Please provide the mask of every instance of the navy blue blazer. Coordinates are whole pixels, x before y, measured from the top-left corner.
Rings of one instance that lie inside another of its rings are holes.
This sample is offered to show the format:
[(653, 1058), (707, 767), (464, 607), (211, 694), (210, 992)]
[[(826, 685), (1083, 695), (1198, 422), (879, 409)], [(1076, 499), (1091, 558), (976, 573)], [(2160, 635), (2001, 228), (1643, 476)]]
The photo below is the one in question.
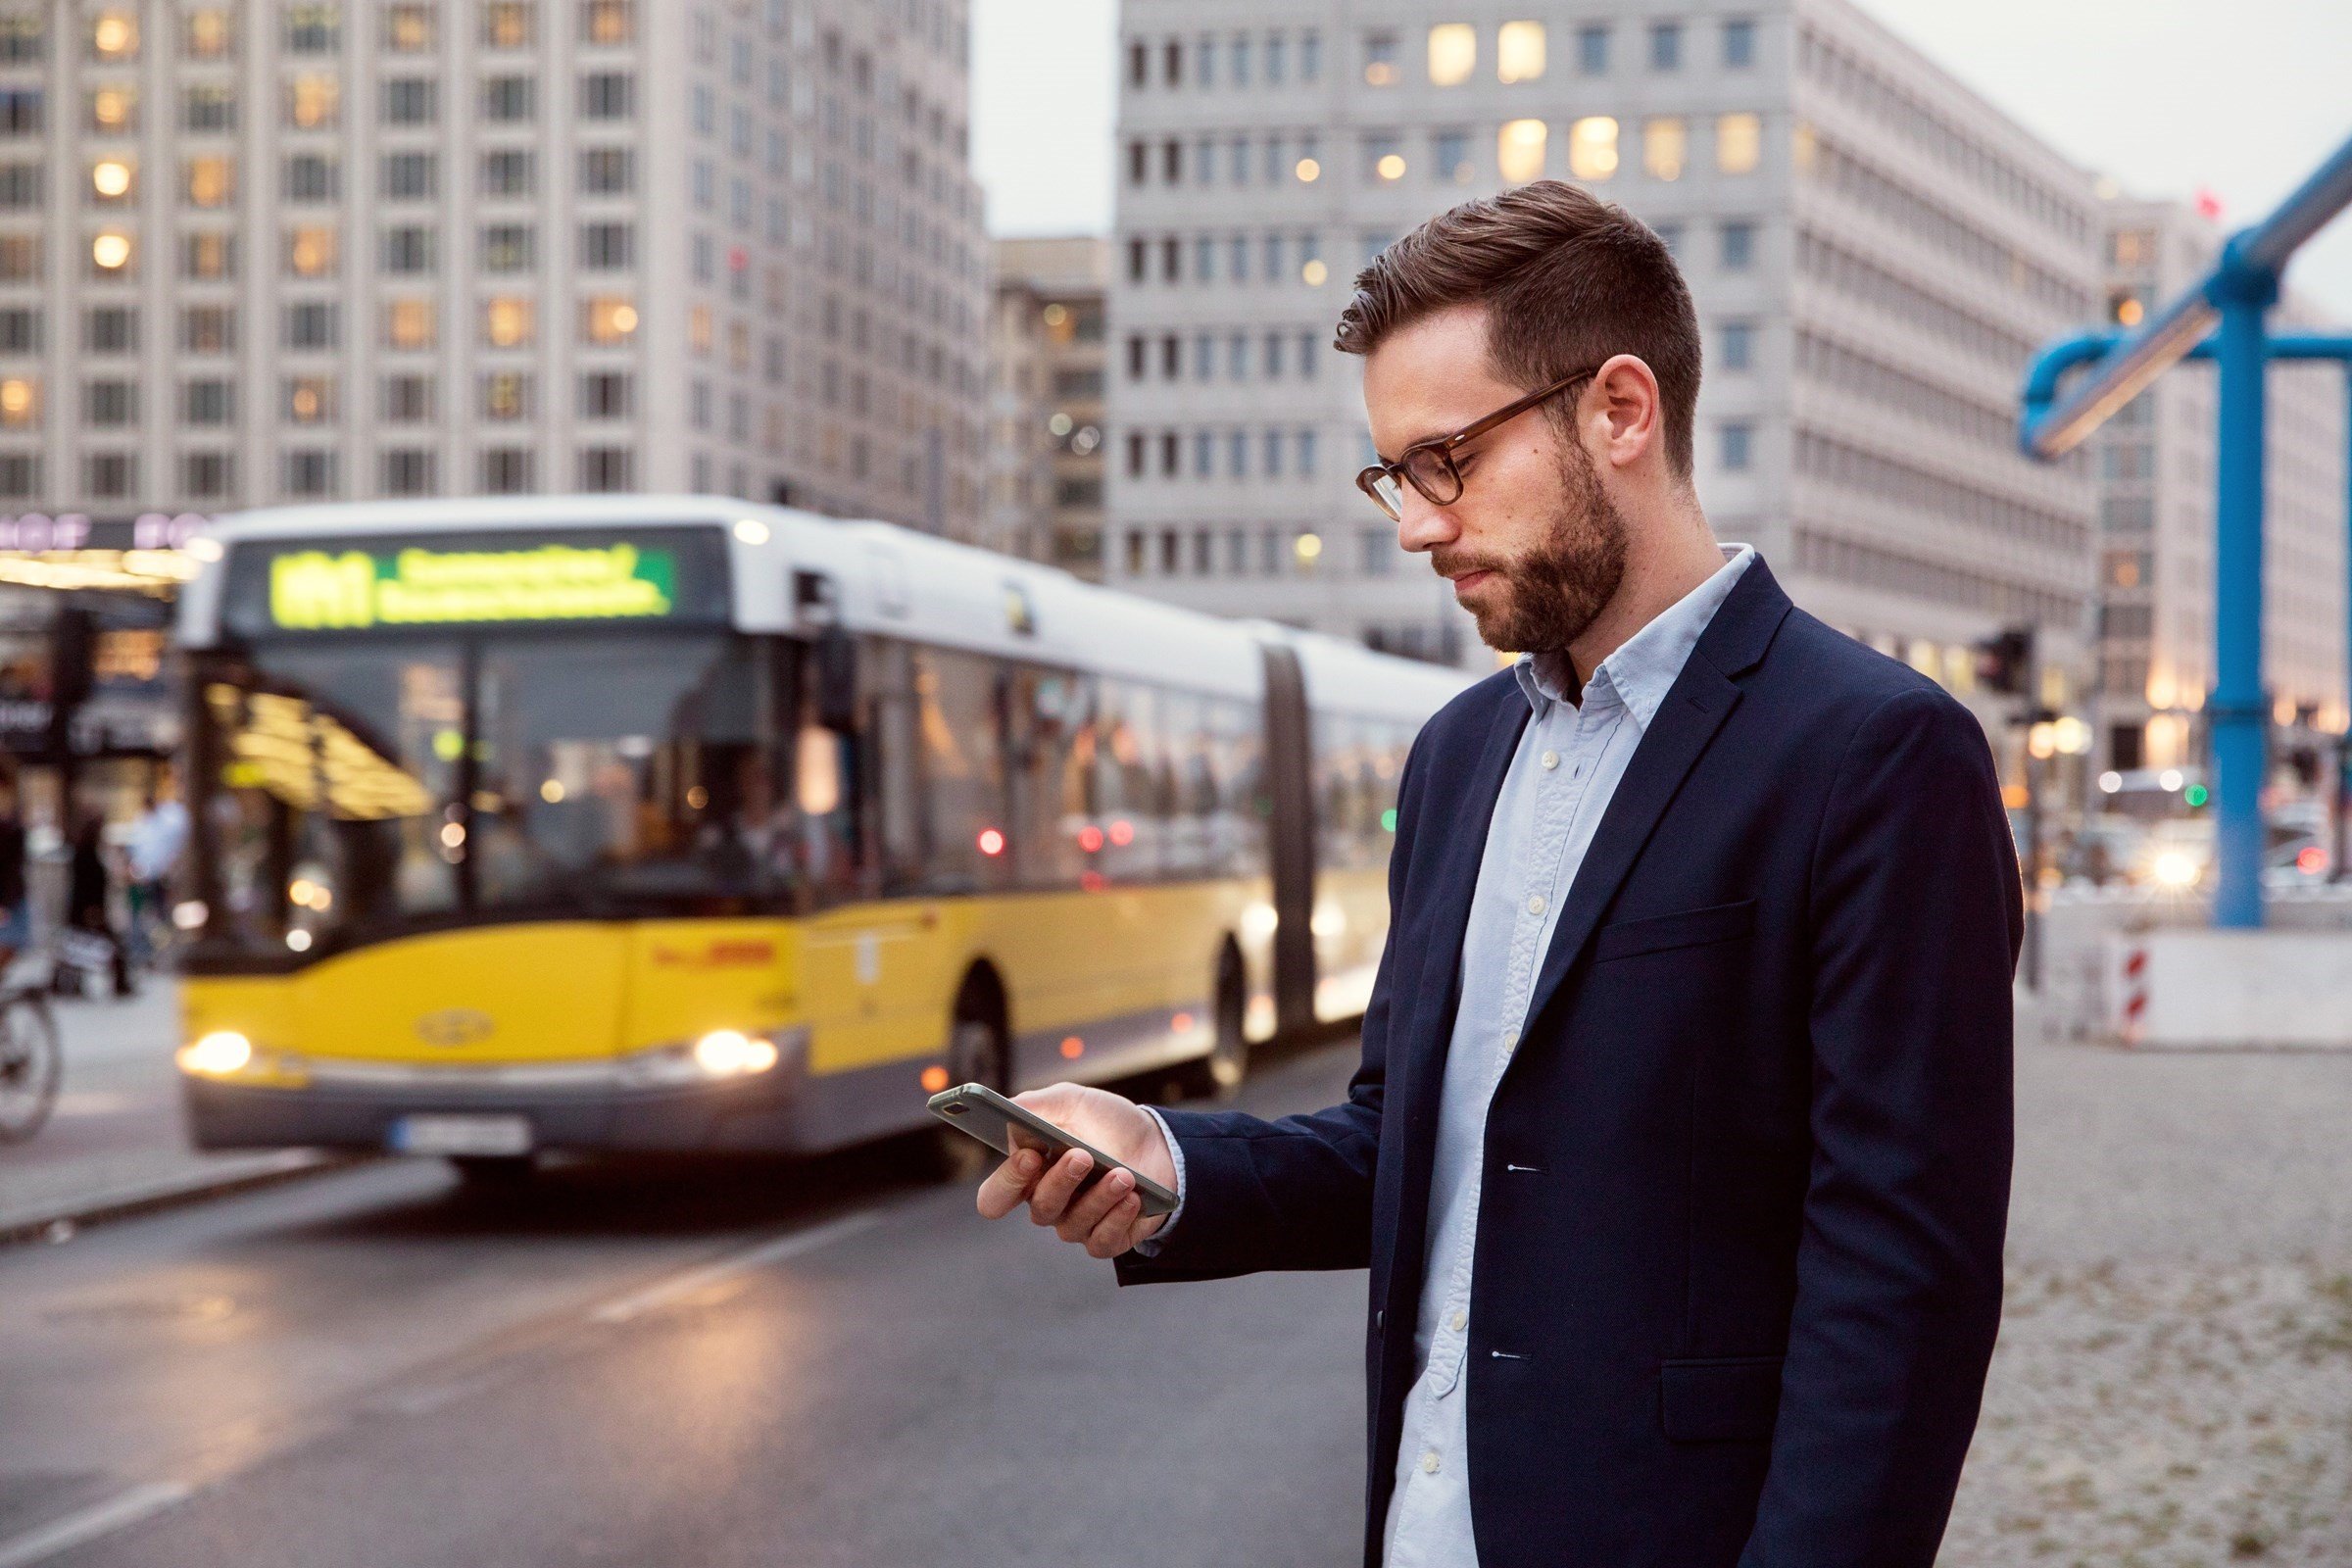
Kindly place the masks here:
[[(1630, 761), (1560, 914), (1518, 1050), (1490, 1106), (1466, 1368), (1472, 1514), (1482, 1568), (1930, 1568), (1947, 1518), (1998, 1323), (2012, 1144), (2012, 979), (2022, 927), (2020, 873), (1983, 729), (1933, 682), (1797, 612), (1759, 560), (1721, 606)], [(1392, 925), (1346, 1104), (1271, 1122), (1235, 1112), (1167, 1111), (1187, 1164), (1187, 1208), (1159, 1254), (1119, 1259), (1121, 1282), (1209, 1279), (1261, 1270), (1368, 1268), (1366, 1563), (1376, 1564), (1411, 1367), (1443, 1069), (1458, 997), (1460, 953), (1487, 827), (1529, 706), (1506, 670), (1460, 695), (1429, 722), (1407, 760), (1390, 871)]]

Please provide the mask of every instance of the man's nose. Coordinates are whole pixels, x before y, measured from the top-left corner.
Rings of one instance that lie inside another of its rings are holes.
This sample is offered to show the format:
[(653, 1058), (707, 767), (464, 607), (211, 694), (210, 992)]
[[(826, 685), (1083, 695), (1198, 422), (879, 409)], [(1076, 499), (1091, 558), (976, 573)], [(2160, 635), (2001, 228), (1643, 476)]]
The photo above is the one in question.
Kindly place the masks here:
[(1397, 525), (1397, 535), (1400, 548), (1408, 553), (1426, 553), (1437, 547), (1450, 543), (1459, 537), (1460, 529), (1449, 508), (1434, 505), (1408, 485), (1404, 489)]

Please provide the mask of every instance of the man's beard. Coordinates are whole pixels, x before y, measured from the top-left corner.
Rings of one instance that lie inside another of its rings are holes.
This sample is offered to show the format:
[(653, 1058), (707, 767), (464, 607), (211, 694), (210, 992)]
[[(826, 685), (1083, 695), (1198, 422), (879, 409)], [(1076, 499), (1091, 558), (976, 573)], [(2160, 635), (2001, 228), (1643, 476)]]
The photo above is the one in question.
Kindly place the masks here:
[(1482, 641), (1506, 653), (1562, 651), (1585, 632), (1619, 590), (1627, 564), (1627, 522), (1604, 492), (1589, 456), (1574, 440), (1565, 440), (1561, 467), (1563, 502), (1544, 537), (1526, 556), (1514, 561), (1476, 558), (1441, 547), (1432, 551), (1432, 565), (1448, 578), (1484, 569), (1504, 578), (1508, 593), (1474, 612)]

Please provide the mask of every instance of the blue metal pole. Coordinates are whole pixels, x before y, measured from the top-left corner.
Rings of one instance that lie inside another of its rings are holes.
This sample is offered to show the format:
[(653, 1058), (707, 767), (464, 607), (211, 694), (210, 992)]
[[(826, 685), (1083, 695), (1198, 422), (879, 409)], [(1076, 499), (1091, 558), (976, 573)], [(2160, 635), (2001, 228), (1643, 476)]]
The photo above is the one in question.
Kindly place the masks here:
[(2262, 791), (2267, 770), (2268, 704), (2263, 678), (2265, 413), (2265, 318), (2278, 293), (2277, 273), (2244, 258), (2239, 235), (2229, 244), (2210, 287), (2212, 302), (2220, 308), (2216, 570), (2216, 682), (2206, 710), (2215, 779), (2217, 883), (2212, 917), (2215, 927), (2256, 929), (2264, 924)]

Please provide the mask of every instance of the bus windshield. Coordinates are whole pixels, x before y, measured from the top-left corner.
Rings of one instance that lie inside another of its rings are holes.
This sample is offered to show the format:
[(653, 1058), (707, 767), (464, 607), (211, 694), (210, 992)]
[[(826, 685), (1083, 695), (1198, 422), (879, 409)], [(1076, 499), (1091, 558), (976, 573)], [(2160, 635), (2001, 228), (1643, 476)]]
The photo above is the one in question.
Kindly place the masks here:
[(200, 814), (213, 875), (211, 936), (253, 952), (302, 953), (334, 938), (474, 918), (735, 910), (777, 890), (760, 845), (770, 814), (770, 756), (759, 715), (770, 710), (772, 646), (719, 633), (529, 634), (335, 640), (332, 646), (268, 641), (201, 662), (199, 725), (212, 781)]

